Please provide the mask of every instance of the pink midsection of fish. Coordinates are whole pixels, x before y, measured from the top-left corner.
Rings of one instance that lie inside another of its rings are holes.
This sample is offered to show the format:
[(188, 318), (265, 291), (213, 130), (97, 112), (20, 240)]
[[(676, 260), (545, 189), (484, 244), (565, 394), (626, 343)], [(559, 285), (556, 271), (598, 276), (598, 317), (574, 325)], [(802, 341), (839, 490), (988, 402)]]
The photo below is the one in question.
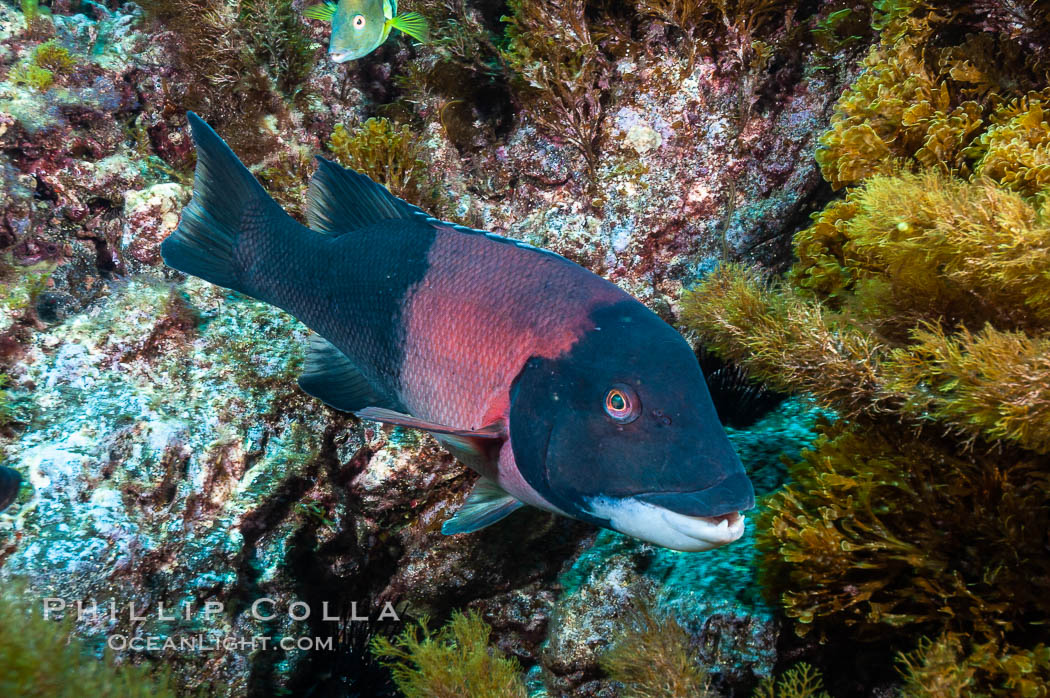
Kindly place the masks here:
[[(594, 328), (589, 316), (594, 306), (621, 301), (628, 295), (616, 287), (584, 274), (567, 260), (543, 252), (441, 227), (428, 253), (428, 274), (407, 293), (403, 312), (404, 340), (400, 398), (413, 415), (425, 420), (465, 429), (476, 429), (508, 417), (510, 386), (528, 359), (534, 356), (553, 358), (567, 351), (582, 334)], [(517, 473), (508, 437), (493, 462), (478, 464), (482, 473), (497, 480), (507, 490), (527, 502), (542, 501)]]

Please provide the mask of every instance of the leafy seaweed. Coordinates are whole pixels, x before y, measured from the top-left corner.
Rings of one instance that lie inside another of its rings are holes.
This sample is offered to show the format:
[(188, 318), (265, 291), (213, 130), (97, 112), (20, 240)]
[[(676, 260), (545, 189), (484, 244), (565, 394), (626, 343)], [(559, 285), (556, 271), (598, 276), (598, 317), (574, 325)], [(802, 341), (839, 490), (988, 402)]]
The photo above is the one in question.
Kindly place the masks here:
[[(1050, 658), (1038, 632), (1050, 619), (1050, 561), (1044, 545), (1050, 518), (1050, 231), (1047, 213), (1046, 53), (1024, 50), (1024, 42), (1035, 33), (1023, 8), (1014, 29), (979, 23), (970, 5), (888, 0), (874, 4), (881, 41), (864, 60), (865, 71), (840, 99), (816, 157), (828, 182), (846, 191), (794, 237), (798, 260), (785, 279), (773, 280), (738, 266), (719, 267), (683, 297), (683, 323), (696, 332), (706, 347), (778, 390), (809, 393), (841, 416), (790, 469), (791, 483), (768, 497), (756, 528), (766, 592), (795, 622), (796, 632), (838, 642), (878, 640), (888, 653), (903, 647), (899, 660), (907, 696), (1044, 695)], [(915, 645), (916, 635), (938, 638)]]
[(706, 674), (696, 663), (688, 634), (673, 616), (657, 610), (652, 599), (641, 598), (635, 601), (622, 620), (623, 630), (611, 646), (600, 658), (600, 664), (611, 678), (624, 684), (627, 695), (633, 698), (706, 698), (715, 694), (710, 691)]
[(488, 647), (490, 628), (474, 610), (464, 614), (455, 611), (448, 623), (436, 631), (429, 631), (426, 617), (416, 626), (409, 627), (393, 640), (378, 636), (371, 641), (371, 652), (391, 669), (397, 687), (408, 698), (460, 698), (465, 695), (480, 698), (525, 698), (526, 694), (523, 678), (517, 660), (505, 658), (498, 650)]
[(600, 130), (605, 114), (605, 95), (613, 67), (593, 37), (585, 0), (553, 0), (544, 4), (528, 0), (510, 0), (507, 30), (508, 45), (503, 55), (507, 63), (517, 74), (527, 112), (540, 128), (574, 146), (582, 154), (590, 181), (596, 181)]

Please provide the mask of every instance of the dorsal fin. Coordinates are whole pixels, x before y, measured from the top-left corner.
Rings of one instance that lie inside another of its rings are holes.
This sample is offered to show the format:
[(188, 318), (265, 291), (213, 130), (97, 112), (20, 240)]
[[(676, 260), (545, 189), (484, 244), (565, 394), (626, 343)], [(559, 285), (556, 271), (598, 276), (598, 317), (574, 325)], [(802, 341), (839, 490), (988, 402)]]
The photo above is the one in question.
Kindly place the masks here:
[(571, 263), (556, 253), (515, 239), (441, 220), (391, 194), (385, 187), (364, 175), (317, 155), (318, 168), (311, 180), (308, 193), (307, 223), (312, 230), (337, 236), (384, 221), (400, 219), (413, 219), (430, 225), (447, 227), (462, 233), (482, 236), (495, 241), (526, 249)]
[(330, 406), (341, 411), (352, 412), (370, 406), (390, 405), (394, 403), (381, 394), (361, 373), (355, 364), (335, 346), (320, 336), (315, 334), (309, 337), (303, 373), (298, 380), (299, 387), (309, 395), (320, 399)]
[(311, 180), (308, 193), (307, 221), (310, 228), (337, 236), (381, 222), (396, 219), (410, 219), (426, 215), (422, 210), (394, 196), (384, 187), (366, 176), (341, 166), (317, 155), (318, 168)]

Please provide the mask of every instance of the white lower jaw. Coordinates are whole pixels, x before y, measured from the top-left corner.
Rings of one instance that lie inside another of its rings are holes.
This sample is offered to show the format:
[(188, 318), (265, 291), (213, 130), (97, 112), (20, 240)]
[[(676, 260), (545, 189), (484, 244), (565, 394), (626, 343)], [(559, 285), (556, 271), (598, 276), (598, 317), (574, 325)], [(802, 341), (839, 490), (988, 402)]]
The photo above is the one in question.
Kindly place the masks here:
[(719, 518), (685, 516), (665, 509), (662, 516), (670, 527), (687, 536), (710, 543), (711, 547), (717, 547), (734, 541), (740, 538), (744, 532), (745, 522), (745, 517), (737, 512)]
[(706, 551), (740, 539), (744, 531), (745, 517), (735, 512), (719, 518), (685, 516), (657, 506), (630, 498), (617, 499), (602, 497), (589, 501), (592, 515), (610, 520), (610, 527), (623, 533), (663, 547), (686, 552)]

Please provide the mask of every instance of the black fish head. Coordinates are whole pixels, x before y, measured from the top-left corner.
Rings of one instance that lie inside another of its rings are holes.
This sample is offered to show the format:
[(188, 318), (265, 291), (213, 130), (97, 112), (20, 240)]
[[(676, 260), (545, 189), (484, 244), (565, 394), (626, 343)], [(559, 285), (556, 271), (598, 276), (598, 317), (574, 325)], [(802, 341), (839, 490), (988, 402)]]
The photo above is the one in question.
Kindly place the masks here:
[(516, 464), (525, 480), (560, 511), (668, 547), (683, 550), (706, 550), (739, 538), (743, 531), (743, 519), (738, 513), (754, 506), (754, 490), (719, 421), (694, 353), (680, 334), (639, 303), (631, 301), (600, 308), (591, 313), (594, 328), (583, 335), (568, 352), (554, 358), (532, 357), (521, 371), (511, 390), (510, 431)]

